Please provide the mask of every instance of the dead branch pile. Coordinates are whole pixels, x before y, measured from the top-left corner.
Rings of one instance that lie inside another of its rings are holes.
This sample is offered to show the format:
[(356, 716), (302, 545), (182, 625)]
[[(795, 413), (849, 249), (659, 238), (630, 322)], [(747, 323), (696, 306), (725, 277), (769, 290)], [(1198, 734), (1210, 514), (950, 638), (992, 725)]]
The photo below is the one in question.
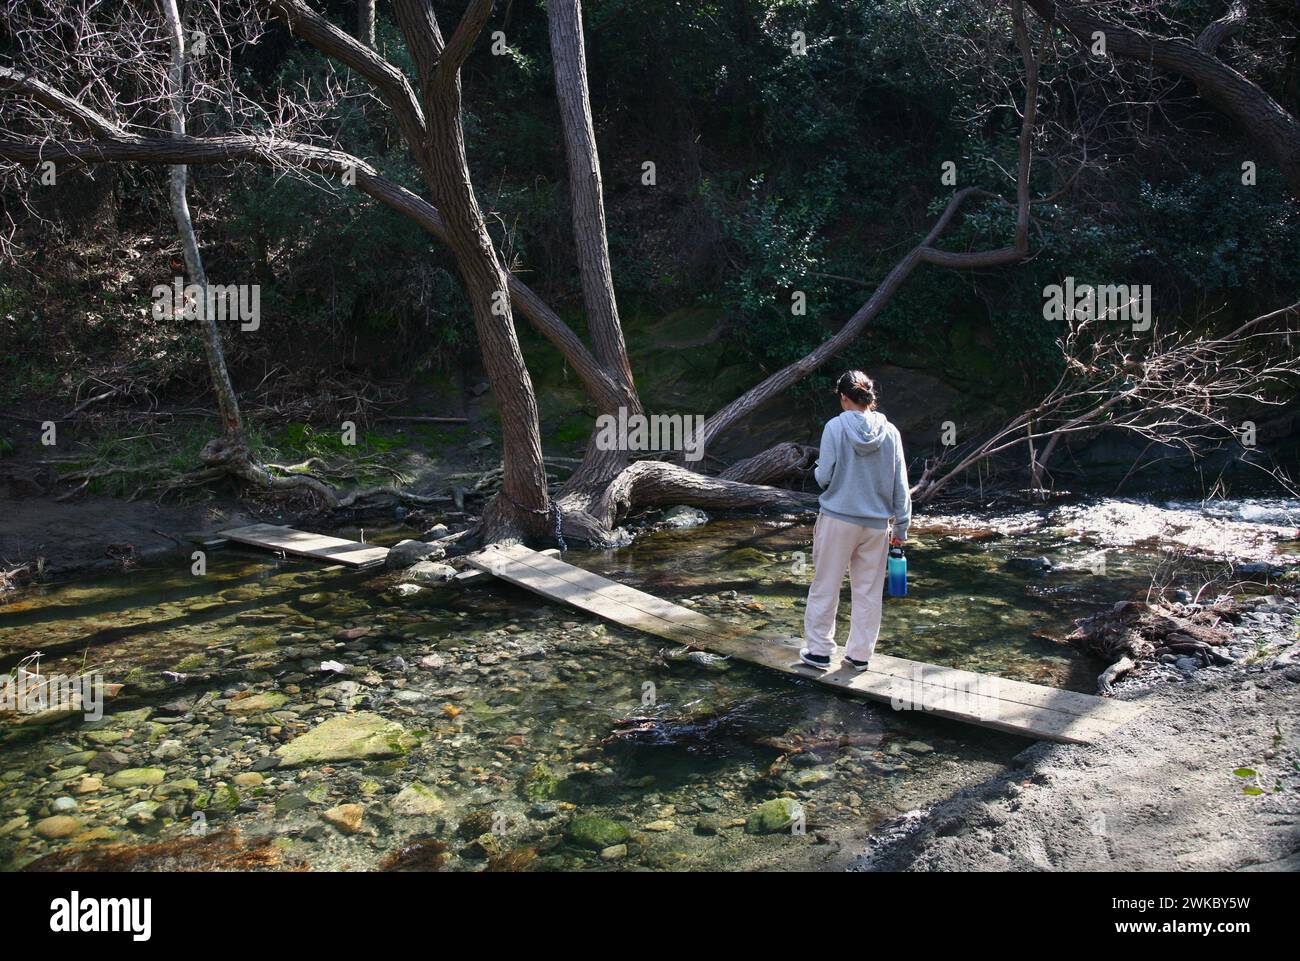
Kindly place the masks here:
[(1229, 597), (1211, 605), (1134, 601), (1121, 601), (1104, 611), (1076, 621), (1075, 628), (1065, 639), (1067, 643), (1105, 660), (1111, 665), (1098, 679), (1102, 693), (1111, 693), (1111, 682), (1141, 662), (1155, 660), (1167, 654), (1197, 657), (1206, 665), (1231, 663), (1231, 659), (1218, 649), (1231, 638), (1231, 630), (1223, 625), (1238, 622), (1240, 615), (1235, 602)]

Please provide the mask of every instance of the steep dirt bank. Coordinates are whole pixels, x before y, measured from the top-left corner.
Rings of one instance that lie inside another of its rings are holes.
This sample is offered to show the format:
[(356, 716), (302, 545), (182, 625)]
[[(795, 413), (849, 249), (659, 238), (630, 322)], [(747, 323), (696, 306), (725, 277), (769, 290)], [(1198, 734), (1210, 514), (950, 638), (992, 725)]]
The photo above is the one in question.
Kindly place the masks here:
[(1051, 870), (1055, 871), (1244, 870), (1292, 871), (1300, 869), (1300, 643), (1296, 643), (1297, 604), (1288, 601), (1258, 606), (1242, 623), (1234, 646), (1245, 654), (1236, 665), (1184, 673), (1170, 670), (1150, 680), (1117, 686), (1118, 697), (1149, 705), (1149, 711), (1105, 742), (1090, 747), (1039, 743), (1017, 756), (1015, 768), (925, 811), (912, 812), (882, 826), (848, 869), (858, 871), (968, 871)]

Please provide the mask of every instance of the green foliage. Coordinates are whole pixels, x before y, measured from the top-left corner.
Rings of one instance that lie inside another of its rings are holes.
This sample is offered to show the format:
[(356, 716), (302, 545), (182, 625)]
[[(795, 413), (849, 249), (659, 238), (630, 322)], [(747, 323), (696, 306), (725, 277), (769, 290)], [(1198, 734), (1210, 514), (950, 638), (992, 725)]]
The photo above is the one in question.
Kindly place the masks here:
[[(844, 324), (903, 254), (924, 235), (954, 190), (938, 180), (943, 160), (957, 164), (959, 187), (980, 186), (1009, 197), (1016, 160), (1020, 66), (1003, 27), (979, 4), (918, 5), (910, 0), (713, 0), (665, 5), (662, 0), (591, 0), (585, 6), (588, 72), (604, 181), (614, 273), (624, 317), (663, 318), (689, 308), (725, 318), (726, 351), (748, 379), (801, 357)], [(1227, 123), (1198, 125), (1192, 134), (1170, 126), (1143, 131), (1145, 144), (1172, 148), (1094, 159), (1106, 172), (1056, 205), (1035, 206), (1028, 262), (974, 273), (919, 266), (859, 340), (830, 367), (893, 364), (934, 373), (976, 399), (1012, 403), (1035, 396), (1059, 374), (1058, 327), (1042, 319), (1043, 289), (1072, 275), (1081, 283), (1153, 283), (1162, 326), (1197, 318), (1199, 312), (1226, 304), (1225, 320), (1291, 299), (1300, 284), (1300, 214), (1263, 163), (1259, 186), (1244, 187), (1230, 154), (1242, 135)], [(473, 320), (453, 257), (421, 228), (335, 181), (306, 184), (280, 171), (239, 169), (238, 174), (195, 167), (194, 207), (213, 279), (262, 283), (263, 332), (229, 345), (232, 369), (263, 373), (274, 364), (301, 370), (303, 355), (320, 354), (322, 363), (431, 372), (441, 383), (475, 354)], [(489, 30), (463, 71), (467, 152), (489, 229), (505, 260), (581, 333), (582, 299), (574, 261), (564, 159), (543, 5), (515, 5), (509, 15), (507, 56), (488, 56)], [(124, 328), (157, 384), (191, 384), (203, 361), (193, 330), (140, 330), (122, 323), (139, 304), (129, 291), (88, 289), (74, 295), (85, 342)], [(50, 327), (31, 295), (6, 282), (0, 286), (0, 381), (10, 398), (59, 390), (61, 350), (32, 350)], [(339, 144), (423, 195), (428, 193), (389, 113), (358, 94), (341, 99), (324, 125)], [(347, 72), (302, 43), (262, 44), (245, 80), (253, 97), (274, 88), (321, 90)], [(1005, 204), (972, 201), (940, 242), (949, 250), (983, 249), (1011, 242), (1015, 223)], [(263, 442), (283, 460), (345, 455), (334, 434), (292, 424)], [(674, 378), (737, 387), (716, 372), (659, 349), (638, 361), (641, 382), (671, 384)], [(152, 231), (166, 205), (158, 177), (124, 167), (117, 188), (122, 210), (140, 211)], [(554, 349), (525, 329), (521, 336), (540, 384), (573, 386)], [(1049, 165), (1057, 134), (1045, 129), (1036, 145), (1034, 193), (1051, 193), (1071, 171)], [(414, 67), (388, 12), (381, 9), (379, 47), (409, 77)], [(1161, 9), (1184, 24), (1204, 24), (1213, 14), (1209, 0), (1179, 0)], [(587, 429), (581, 417), (549, 412), (556, 440), (576, 440)], [(1260, 62), (1250, 68), (1271, 91), (1285, 85), (1276, 64)], [(644, 161), (655, 161), (660, 182), (649, 190), (638, 181)], [(799, 389), (823, 392), (834, 373), (828, 368)], [(1071, 65), (1052, 54), (1043, 69), (1050, 78)], [(807, 315), (790, 312), (794, 293), (806, 295)], [(1182, 151), (1183, 135), (1216, 150)], [(386, 451), (384, 437), (366, 437), (373, 454)], [(792, 52), (796, 32), (807, 40), (806, 54)], [(1047, 112), (1072, 108), (1044, 95)], [(351, 6), (326, 6), (337, 22)]]
[(1239, 171), (1228, 170), (1209, 175), (1193, 174), (1183, 182), (1159, 185), (1142, 182), (1138, 196), (1140, 207), (1136, 219), (1145, 248), (1142, 253), (1174, 274), (1176, 279), (1210, 293), (1227, 292), (1251, 285), (1263, 288), (1298, 289), (1300, 283), (1300, 213), (1276, 182), (1247, 187), (1241, 183)]

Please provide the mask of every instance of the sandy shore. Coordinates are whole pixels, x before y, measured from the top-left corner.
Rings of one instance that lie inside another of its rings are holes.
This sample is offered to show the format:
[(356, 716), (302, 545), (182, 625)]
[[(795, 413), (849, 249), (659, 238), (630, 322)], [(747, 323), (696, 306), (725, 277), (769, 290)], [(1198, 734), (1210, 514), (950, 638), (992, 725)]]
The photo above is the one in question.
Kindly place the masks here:
[(1300, 870), (1300, 652), (1295, 602), (1258, 604), (1239, 625), (1232, 648), (1243, 655), (1235, 665), (1184, 672), (1165, 665), (1116, 688), (1118, 697), (1150, 706), (1141, 717), (1099, 745), (1083, 746), (1038, 743), (1017, 756), (1013, 770), (963, 791), (928, 810), (909, 813), (882, 826), (848, 868), (855, 871), (1119, 871)]

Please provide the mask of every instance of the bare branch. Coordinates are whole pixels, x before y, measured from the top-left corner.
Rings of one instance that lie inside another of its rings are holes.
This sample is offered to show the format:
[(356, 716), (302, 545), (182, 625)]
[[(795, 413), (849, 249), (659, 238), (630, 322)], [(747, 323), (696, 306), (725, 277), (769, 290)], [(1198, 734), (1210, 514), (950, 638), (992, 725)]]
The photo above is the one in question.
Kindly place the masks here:
[(316, 47), (319, 51), (351, 68), (371, 82), (383, 101), (392, 111), (409, 143), (422, 144), (427, 134), (423, 113), (418, 99), (406, 76), (374, 50), (334, 25), (300, 0), (266, 0), (273, 12), (285, 22), (294, 34)]

